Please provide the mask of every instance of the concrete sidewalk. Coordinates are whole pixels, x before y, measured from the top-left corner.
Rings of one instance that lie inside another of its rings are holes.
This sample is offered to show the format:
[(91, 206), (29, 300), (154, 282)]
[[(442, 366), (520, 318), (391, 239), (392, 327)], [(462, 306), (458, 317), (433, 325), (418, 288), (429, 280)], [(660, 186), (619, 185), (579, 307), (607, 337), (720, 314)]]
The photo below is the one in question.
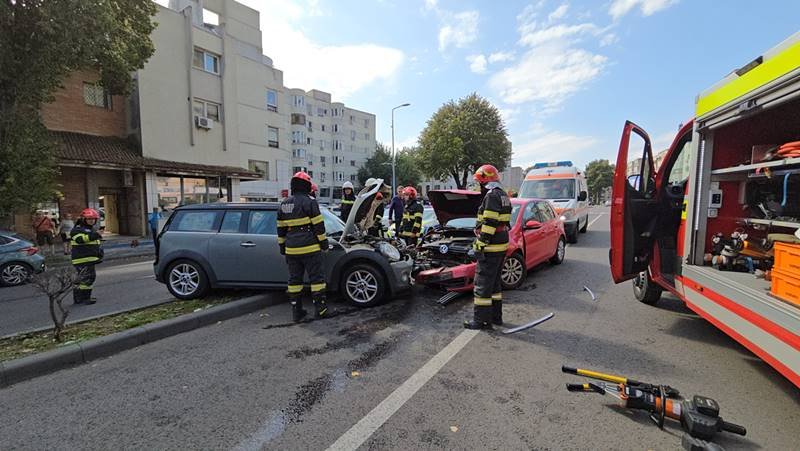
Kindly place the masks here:
[[(104, 261), (112, 261), (114, 260), (155, 256), (155, 248), (153, 240), (148, 238), (123, 237), (126, 239), (110, 239), (105, 241), (102, 246), (104, 253)], [(56, 268), (66, 266), (70, 264), (70, 256), (57, 253), (54, 255), (46, 255), (46, 263), (49, 268)], [(131, 246), (133, 240), (138, 240), (138, 245), (134, 247)]]

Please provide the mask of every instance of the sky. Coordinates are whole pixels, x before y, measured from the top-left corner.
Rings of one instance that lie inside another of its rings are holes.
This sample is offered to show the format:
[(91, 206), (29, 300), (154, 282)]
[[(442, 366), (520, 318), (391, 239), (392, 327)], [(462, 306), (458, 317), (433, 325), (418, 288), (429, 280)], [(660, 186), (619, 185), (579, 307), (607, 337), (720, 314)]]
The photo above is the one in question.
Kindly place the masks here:
[(615, 161), (624, 120), (632, 120), (649, 132), (655, 149), (666, 149), (680, 125), (692, 117), (696, 95), (799, 30), (800, 0), (749, 1), (745, 0), (592, 0), (576, 1), (542, 0), (525, 1), (423, 0), (239, 0), (260, 11), (264, 51), (283, 72), (287, 87), (329, 91), (335, 100), (377, 115), (377, 140), (391, 143), (390, 110), (399, 104), (412, 104), (395, 112), (396, 147), (413, 146), (427, 121), (442, 104), (474, 92), (489, 99), (503, 114), (513, 148), (513, 164), (526, 167), (534, 162), (570, 159), (581, 167), (593, 159), (604, 158)]

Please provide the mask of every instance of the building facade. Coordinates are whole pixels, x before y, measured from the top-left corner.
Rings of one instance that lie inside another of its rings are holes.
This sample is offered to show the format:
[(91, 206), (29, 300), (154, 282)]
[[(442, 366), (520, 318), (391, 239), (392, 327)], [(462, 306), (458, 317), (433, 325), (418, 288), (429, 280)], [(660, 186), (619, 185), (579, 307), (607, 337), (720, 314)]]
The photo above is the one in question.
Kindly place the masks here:
[[(500, 173), (500, 181), (506, 190), (510, 190), (518, 192), (524, 177), (524, 168), (515, 166), (506, 169)], [(457, 185), (452, 177), (445, 180), (436, 180), (430, 179), (422, 181), (419, 188), (424, 197), (427, 198), (427, 191), (434, 190), (457, 189)], [(474, 182), (469, 178), (468, 185)]]

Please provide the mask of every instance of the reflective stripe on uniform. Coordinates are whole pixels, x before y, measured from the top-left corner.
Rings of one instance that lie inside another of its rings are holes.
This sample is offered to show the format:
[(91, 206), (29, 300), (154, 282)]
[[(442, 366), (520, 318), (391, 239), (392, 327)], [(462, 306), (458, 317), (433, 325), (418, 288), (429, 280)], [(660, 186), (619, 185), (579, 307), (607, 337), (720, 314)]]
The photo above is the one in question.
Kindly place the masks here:
[(502, 293), (496, 293), (491, 296), (492, 300), (502, 300)]
[(77, 289), (82, 290), (91, 290), (93, 287), (93, 285), (80, 283), (77, 288)]
[(325, 241), (327, 239), (327, 235), (325, 234), (319, 234), (321, 235), (317, 235), (318, 240), (321, 241)]
[(302, 217), (302, 218), (279, 220), (277, 222), (278, 227), (286, 227), (299, 226), (306, 225), (311, 223), (311, 219), (308, 217)]
[(414, 217), (420, 217), (420, 219), (423, 215), (423, 213), (419, 212), (418, 212), (414, 214)]
[(345, 199), (341, 201), (341, 204), (345, 205), (348, 204), (354, 204), (354, 201), (350, 200), (347, 200)]
[(508, 243), (504, 243), (500, 244), (488, 244), (490, 245), (483, 246), (481, 250), (484, 252), (503, 252), (507, 251), (508, 247)]
[(95, 245), (100, 245), (102, 241), (98, 240), (94, 240), (96, 241), (90, 241), (82, 243), (72, 243), (72, 246), (76, 246)]
[(314, 292), (318, 292), (326, 289), (326, 284), (324, 281), (323, 283), (313, 284), (311, 284), (311, 291)]
[(499, 219), (500, 214), (501, 213), (490, 210), (484, 210), (483, 213), (483, 218), (492, 219)]
[(490, 235), (494, 235), (496, 228), (488, 225), (487, 224), (483, 224), (481, 228), (481, 233), (485, 233)]
[(288, 285), (287, 290), (288, 293), (293, 294), (301, 293), (303, 290), (303, 285)]
[(301, 247), (286, 247), (285, 251), (287, 255), (301, 255), (321, 251), (320, 245), (318, 243), (307, 246)]
[(74, 265), (86, 263), (93, 262), (100, 260), (99, 257), (95, 256), (91, 256), (87, 257), (72, 259), (71, 262)]
[(314, 217), (310, 219), (310, 222), (315, 225), (323, 222), (324, 220), (323, 216), (321, 214), (319, 215)]
[(493, 299), (489, 298), (476, 297), (478, 296), (474, 297), (474, 305), (479, 306), (491, 306), (492, 304), (492, 300)]
[(401, 233), (401, 236), (412, 237), (416, 237), (418, 234), (411, 232), (406, 231)]
[(278, 237), (278, 244), (284, 244), (286, 240), (284, 237)]

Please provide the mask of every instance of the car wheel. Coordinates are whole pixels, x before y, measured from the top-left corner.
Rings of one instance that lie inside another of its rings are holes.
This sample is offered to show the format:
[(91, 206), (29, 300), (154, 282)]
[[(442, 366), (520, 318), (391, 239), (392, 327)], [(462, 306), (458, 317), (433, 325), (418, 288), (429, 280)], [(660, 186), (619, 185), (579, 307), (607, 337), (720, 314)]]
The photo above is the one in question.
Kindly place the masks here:
[(567, 238), (567, 242), (571, 244), (574, 244), (578, 242), (578, 226), (576, 223), (575, 227), (567, 229), (566, 232)]
[(513, 290), (519, 287), (523, 282), (527, 274), (524, 260), (519, 252), (505, 258), (501, 271), (501, 278), (502, 288), (505, 290)]
[(586, 233), (588, 229), (589, 217), (589, 216), (587, 213), (583, 227), (580, 228), (580, 233)]
[(355, 305), (362, 307), (371, 307), (377, 305), (384, 299), (386, 292), (386, 283), (385, 279), (379, 270), (372, 265), (366, 264), (357, 264), (350, 267), (346, 268), (342, 276), (340, 291), (347, 301)]
[(205, 297), (209, 289), (209, 285), (207, 276), (201, 266), (196, 262), (189, 260), (178, 260), (169, 265), (166, 275), (166, 282), (169, 292), (175, 297), (182, 300), (187, 300)]
[(566, 245), (564, 237), (559, 237), (556, 249), (554, 255), (550, 258), (550, 263), (554, 265), (560, 265), (563, 261), (565, 257)]
[(662, 288), (652, 281), (647, 270), (638, 274), (633, 280), (633, 286), (634, 294), (637, 300), (648, 305), (655, 305), (659, 300), (662, 294)]
[(0, 285), (5, 286), (16, 286), (24, 284), (31, 278), (32, 270), (29, 266), (23, 263), (15, 262), (11, 262), (0, 266)]

